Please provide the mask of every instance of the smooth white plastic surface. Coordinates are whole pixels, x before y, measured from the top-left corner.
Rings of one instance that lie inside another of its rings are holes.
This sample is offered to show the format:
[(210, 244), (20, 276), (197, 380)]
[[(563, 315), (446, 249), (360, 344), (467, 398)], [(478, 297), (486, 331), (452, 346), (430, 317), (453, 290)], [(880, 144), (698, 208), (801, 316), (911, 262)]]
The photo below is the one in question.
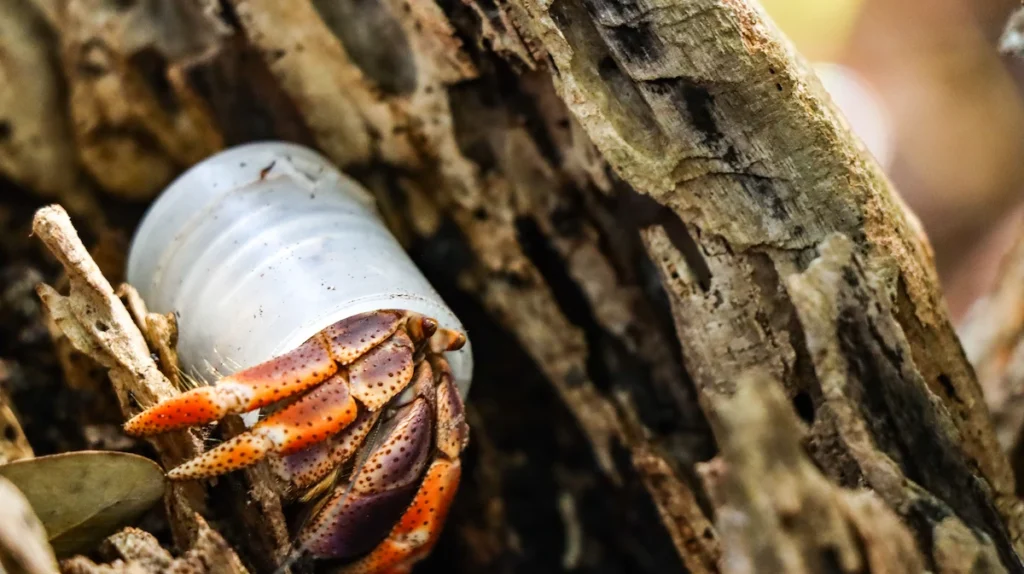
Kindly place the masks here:
[[(458, 319), (434, 290), (382, 222), (368, 193), (313, 150), (291, 144), (273, 142), (238, 146), (202, 161), (171, 184), (148, 211), (134, 238), (128, 261), (128, 278), (153, 312), (176, 312), (179, 326), (179, 354), (184, 371), (207, 381), (256, 364), (290, 350), (330, 324), (359, 312), (391, 308), (415, 311), (437, 319), (443, 327), (464, 330)], [(468, 392), (473, 367), (469, 342), (462, 350), (447, 354), (463, 396)]]

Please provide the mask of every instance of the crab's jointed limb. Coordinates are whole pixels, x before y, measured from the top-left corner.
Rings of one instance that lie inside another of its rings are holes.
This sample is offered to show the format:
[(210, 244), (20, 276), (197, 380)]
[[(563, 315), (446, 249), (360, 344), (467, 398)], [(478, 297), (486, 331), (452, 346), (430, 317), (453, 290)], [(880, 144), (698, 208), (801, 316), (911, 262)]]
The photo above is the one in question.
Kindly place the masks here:
[(403, 571), (428, 554), (440, 533), (459, 479), (460, 467), (458, 458), (469, 437), (461, 399), (455, 387), (449, 366), (443, 358), (436, 356), (419, 364), (414, 389), (416, 398), (400, 410), (390, 422), (386, 437), (372, 452), (367, 460), (356, 473), (350, 489), (338, 489), (299, 535), (299, 544), (316, 555), (346, 558), (367, 554), (340, 572), (371, 574)]
[[(317, 556), (356, 560), (344, 568), (350, 573), (379, 574), (404, 572), (430, 552), (441, 530), (460, 476), (459, 456), (469, 438), (463, 408), (450, 366), (441, 354), (464, 346), (464, 334), (439, 328), (435, 320), (414, 313), (386, 310), (357, 315), (328, 327), (291, 352), (149, 408), (126, 423), (129, 434), (146, 435), (203, 423), (299, 397), (259, 422), (253, 428), (169, 472), (171, 479), (194, 479), (222, 474), (254, 463), (269, 456), (276, 474), (299, 489), (313, 485), (352, 458), (375, 426), (382, 426), (381, 440), (369, 450), (364, 463), (351, 470), (351, 483), (339, 483), (299, 534), (299, 547)], [(402, 392), (411, 386), (411, 399)]]
[(365, 556), (340, 571), (344, 574), (397, 574), (409, 572), (414, 564), (428, 555), (439, 537), (458, 486), (461, 475), (460, 455), (468, 440), (468, 427), (465, 421), (464, 408), (447, 363), (443, 358), (436, 357), (431, 360), (439, 381), (432, 402), (435, 420), (434, 439), (434, 453), (431, 461), (411, 503), (391, 530), (387, 538)]

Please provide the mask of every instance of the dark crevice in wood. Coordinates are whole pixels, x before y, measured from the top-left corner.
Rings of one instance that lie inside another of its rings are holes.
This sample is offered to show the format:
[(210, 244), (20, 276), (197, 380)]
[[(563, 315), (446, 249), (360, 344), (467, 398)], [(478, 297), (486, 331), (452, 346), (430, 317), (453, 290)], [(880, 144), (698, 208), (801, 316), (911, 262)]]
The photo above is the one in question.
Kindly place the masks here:
[(659, 203), (649, 196), (640, 194), (623, 187), (623, 214), (638, 230), (657, 225), (663, 228), (674, 246), (684, 257), (701, 290), (706, 293), (711, 289), (712, 272), (700, 247), (691, 234), (685, 222), (670, 208)]
[[(696, 386), (686, 370), (681, 346), (677, 342), (668, 295), (660, 279), (657, 268), (651, 260), (640, 239), (641, 221), (635, 216), (636, 194), (621, 184), (616, 184), (611, 195), (589, 193), (588, 211), (600, 231), (599, 244), (603, 253), (615, 264), (626, 283), (638, 285), (644, 294), (643, 303), (636, 311), (639, 317), (636, 329), (649, 332), (629, 334), (639, 345), (637, 351), (656, 369), (668, 369), (672, 373), (650, 378), (651, 386), (633, 385), (635, 394), (660, 402), (675, 400), (680, 404), (677, 420), (658, 424), (644, 417), (644, 422), (652, 429), (667, 435), (672, 427), (693, 437), (697, 442), (687, 441), (689, 449), (684, 458), (674, 449), (675, 461), (688, 469), (691, 462), (709, 460), (717, 451), (708, 423), (698, 403)], [(672, 409), (663, 409), (667, 415)]]
[[(228, 145), (271, 139), (281, 139), (313, 147), (313, 136), (301, 115), (276, 82), (263, 59), (245, 41), (241, 31), (223, 41), (217, 51), (191, 61), (183, 68), (187, 83), (207, 104)], [(234, 13), (227, 9), (226, 14)]]
[[(1011, 572), (1024, 572), (1024, 565), (1012, 550), (1011, 542), (1000, 517), (990, 498), (992, 492), (974, 474), (954, 442), (942, 430), (949, 424), (939, 420), (935, 409), (942, 408), (925, 395), (926, 391), (904, 377), (912, 369), (903, 350), (892, 346), (867, 313), (869, 308), (880, 311), (862, 290), (863, 284), (852, 269), (847, 268), (845, 275), (858, 304), (846, 306), (838, 318), (837, 338), (854, 380), (859, 382), (855, 403), (863, 409), (862, 416), (869, 426), (875, 444), (899, 464), (905, 475), (936, 497), (933, 508), (946, 504), (969, 526), (993, 539), (1007, 570)], [(915, 529), (919, 537), (925, 532), (920, 529)], [(926, 530), (936, 527), (933, 522)]]
[(934, 554), (935, 546), (934, 527), (953, 515), (952, 511), (945, 505), (931, 497), (922, 497), (914, 500), (904, 514), (904, 518), (912, 528), (920, 546), (924, 557), (931, 569), (935, 569)]
[[(580, 287), (566, 271), (567, 265), (535, 222), (528, 217), (520, 217), (516, 224), (519, 239), (524, 251), (542, 275), (565, 316), (583, 331), (588, 349), (586, 378), (607, 394), (624, 391), (629, 393), (638, 416), (646, 428), (662, 438), (680, 441), (687, 452), (675, 452), (677, 462), (685, 466), (711, 455), (707, 448), (710, 437), (706, 422), (697, 408), (691, 408), (685, 413), (680, 409), (687, 407), (672, 396), (671, 391), (656, 383), (653, 369), (659, 367), (640, 353), (653, 349), (638, 349), (632, 352), (620, 338), (608, 332), (598, 321), (588, 299)], [(689, 381), (677, 379), (668, 384), (685, 385)], [(696, 407), (695, 396), (690, 394), (690, 407)], [(703, 443), (703, 447), (694, 452), (689, 452), (693, 447)], [(658, 357), (667, 361), (671, 357)]]
[(181, 108), (167, 76), (168, 60), (156, 47), (146, 47), (130, 55), (128, 63), (138, 74), (145, 83), (163, 110), (169, 114), (176, 114)]
[(416, 89), (418, 72), (409, 40), (385, 2), (378, 0), (313, 0), (313, 4), (326, 24), (343, 45), (355, 64), (363, 71), (386, 96), (407, 95)]
[(797, 414), (806, 424), (810, 425), (814, 423), (816, 409), (813, 401), (808, 393), (804, 391), (799, 391), (792, 399), (794, 409)]
[[(618, 387), (620, 380), (636, 379), (649, 380), (649, 373), (630, 372), (630, 367), (646, 370), (645, 366), (635, 361), (621, 364), (626, 355), (621, 347), (615, 339), (607, 334), (598, 322), (584, 292), (568, 273), (564, 262), (534, 220), (528, 217), (519, 217), (516, 221), (517, 238), (525, 253), (543, 277), (565, 317), (584, 332), (588, 348), (586, 376), (604, 393), (610, 393)], [(620, 373), (613, 373), (608, 367), (619, 361)], [(617, 361), (612, 355), (621, 353)]]
[[(484, 550), (465, 547), (462, 530), (479, 527), (482, 531), (480, 510), (495, 504), (476, 501), (488, 471), (501, 473), (501, 501), (509, 537), (493, 543), (500, 545), (490, 557), (503, 574), (527, 571), (562, 571), (567, 529), (558, 505), (561, 496), (571, 496), (579, 525), (583, 525), (582, 554), (576, 571), (599, 574), (627, 571), (649, 574), (668, 571), (685, 572), (650, 499), (621, 446), (613, 447), (616, 466), (622, 475), (622, 486), (614, 486), (598, 467), (589, 444), (571, 412), (512, 334), (496, 323), (493, 316), (457, 285), (457, 276), (479, 268), (458, 226), (447, 219), (434, 235), (417, 240), (409, 254), (474, 336), (475, 373), (469, 406), (477, 412), (484, 428), (471, 432), (470, 448), (464, 457), (466, 469), (450, 522), (436, 551), (418, 572), (451, 572), (451, 565)], [(473, 440), (474, 432), (486, 433), (488, 448), (499, 449), (501, 469), (480, 469), (482, 445)], [(487, 563), (473, 562), (460, 571), (479, 571)], [(518, 542), (510, 545), (513, 533)]]
[[(709, 88), (686, 78), (665, 78), (646, 81), (641, 84), (645, 90), (660, 98), (665, 98), (679, 107), (678, 111), (702, 136), (704, 145), (715, 153), (723, 153), (727, 147), (730, 154), (735, 155), (735, 148), (727, 142), (723, 142), (725, 136), (720, 129), (714, 116), (715, 100)], [(626, 46), (620, 45), (615, 47), (620, 53), (629, 50)], [(642, 60), (649, 61), (650, 57)]]

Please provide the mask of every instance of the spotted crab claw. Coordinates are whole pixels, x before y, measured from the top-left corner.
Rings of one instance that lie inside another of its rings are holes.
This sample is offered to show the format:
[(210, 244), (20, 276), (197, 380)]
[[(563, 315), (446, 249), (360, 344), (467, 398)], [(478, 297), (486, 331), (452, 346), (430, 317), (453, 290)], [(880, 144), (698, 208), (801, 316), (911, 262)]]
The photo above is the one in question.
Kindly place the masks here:
[(350, 574), (378, 574), (406, 571), (430, 552), (441, 531), (458, 485), (461, 471), (459, 457), (469, 438), (463, 406), (447, 362), (438, 355), (418, 365), (414, 386), (414, 399), (397, 409), (394, 416), (386, 422), (384, 438), (369, 454), (364, 463), (354, 470), (351, 484), (340, 484), (300, 533), (298, 539), (299, 547), (321, 558), (357, 559), (338, 571)]

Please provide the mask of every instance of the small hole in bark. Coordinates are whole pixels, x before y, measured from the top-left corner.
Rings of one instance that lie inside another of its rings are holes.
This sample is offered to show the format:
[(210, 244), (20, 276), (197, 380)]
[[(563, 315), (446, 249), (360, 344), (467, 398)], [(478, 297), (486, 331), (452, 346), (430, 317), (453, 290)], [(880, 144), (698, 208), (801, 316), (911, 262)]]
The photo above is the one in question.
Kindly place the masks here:
[(799, 417), (808, 424), (813, 424), (815, 417), (815, 409), (813, 401), (808, 393), (804, 391), (800, 391), (793, 399), (793, 406)]
[(12, 134), (13, 130), (12, 126), (9, 120), (0, 120), (0, 140), (6, 140), (10, 138)]
[(153, 48), (146, 48), (132, 55), (129, 60), (131, 67), (135, 69), (146, 84), (161, 107), (166, 112), (172, 114), (178, 111), (179, 107), (175, 93), (167, 77), (168, 62), (164, 55)]
[(105, 323), (101, 321), (97, 321), (95, 324), (96, 329), (101, 332), (106, 332), (109, 330), (109, 326)]
[(949, 376), (943, 373), (937, 377), (937, 381), (942, 387), (945, 392), (949, 397), (959, 401), (956, 391)]
[(76, 64), (76, 69), (84, 78), (91, 79), (95, 79), (103, 76), (109, 71), (110, 59), (109, 49), (98, 39), (93, 38), (85, 42), (80, 50), (79, 58)]
[(12, 442), (17, 438), (17, 432), (13, 425), (5, 427), (4, 432), (4, 436), (7, 441)]

